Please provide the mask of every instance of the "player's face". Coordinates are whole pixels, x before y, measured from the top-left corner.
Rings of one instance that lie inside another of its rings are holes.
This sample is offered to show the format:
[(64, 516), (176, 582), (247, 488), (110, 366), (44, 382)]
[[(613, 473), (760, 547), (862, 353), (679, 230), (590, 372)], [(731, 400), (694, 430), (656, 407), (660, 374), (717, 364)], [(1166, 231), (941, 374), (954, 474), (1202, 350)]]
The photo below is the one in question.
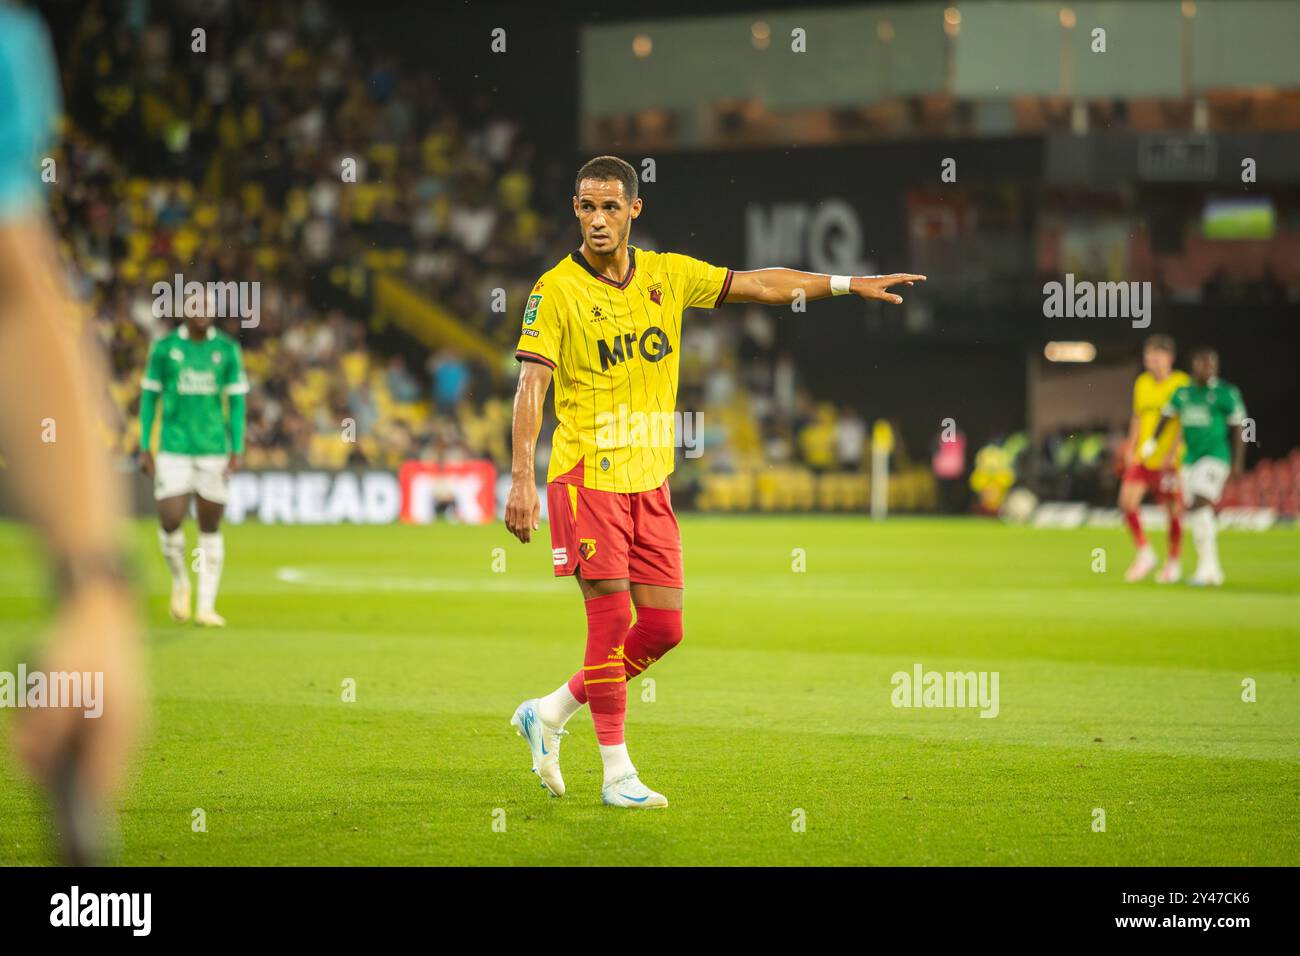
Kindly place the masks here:
[(1218, 361), (1216, 356), (1209, 354), (1199, 354), (1192, 361), (1192, 373), (1197, 382), (1203, 385), (1208, 383), (1212, 379), (1218, 375)]
[(639, 216), (642, 206), (640, 197), (628, 204), (621, 183), (616, 180), (583, 179), (579, 185), (578, 195), (574, 199), (575, 214), (579, 221), (584, 243), (591, 252), (600, 255), (611, 255), (629, 238), (631, 221)]
[(1154, 349), (1146, 349), (1143, 354), (1144, 364), (1145, 369), (1157, 378), (1164, 378), (1172, 371), (1173, 357), (1167, 350), (1156, 348)]
[(188, 316), (184, 319), (184, 323), (188, 328), (191, 335), (196, 338), (206, 335), (207, 330), (212, 321), (210, 316)]

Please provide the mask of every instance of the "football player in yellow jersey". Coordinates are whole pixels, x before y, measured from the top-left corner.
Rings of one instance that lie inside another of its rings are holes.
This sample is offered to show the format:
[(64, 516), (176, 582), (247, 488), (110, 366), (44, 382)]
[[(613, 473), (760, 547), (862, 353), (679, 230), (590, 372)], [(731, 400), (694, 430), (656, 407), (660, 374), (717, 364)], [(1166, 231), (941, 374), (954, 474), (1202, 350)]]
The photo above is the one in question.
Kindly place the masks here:
[(554, 573), (577, 578), (586, 607), (587, 637), (583, 667), (551, 694), (522, 702), (510, 721), (530, 747), (534, 770), (555, 797), (565, 793), (557, 756), (565, 722), (589, 702), (604, 766), (602, 801), (626, 809), (666, 807), (667, 798), (642, 784), (628, 755), (624, 738), (625, 684), (681, 642), (683, 587), (680, 537), (666, 481), (674, 465), (674, 425), (683, 309), (714, 308), (726, 302), (780, 304), (844, 294), (896, 303), (903, 300), (888, 287), (925, 280), (924, 275), (832, 276), (774, 267), (738, 273), (679, 254), (649, 252), (628, 245), (631, 225), (643, 210), (636, 171), (622, 159), (603, 155), (578, 170), (572, 202), (583, 240), (579, 248), (538, 279), (527, 301), (516, 357), (522, 362), (513, 418), (513, 479), (504, 517), (508, 530), (526, 544), (539, 526), (539, 504), (534, 475), (534, 457), (545, 395), (553, 380), (557, 423), (549, 466), (547, 494)]
[(1190, 381), (1186, 373), (1174, 369), (1175, 343), (1168, 335), (1151, 335), (1144, 344), (1143, 359), (1145, 370), (1135, 382), (1125, 470), (1119, 493), (1119, 504), (1138, 550), (1136, 557), (1126, 573), (1126, 581), (1135, 582), (1143, 579), (1155, 569), (1158, 560), (1142, 528), (1138, 510), (1148, 489), (1167, 506), (1169, 516), (1168, 559), (1156, 577), (1159, 583), (1176, 583), (1181, 577), (1180, 557), (1182, 529), (1177, 467), (1181, 460), (1182, 444), (1176, 429), (1167, 430), (1153, 446), (1147, 443), (1155, 436), (1162, 412), (1175, 392)]

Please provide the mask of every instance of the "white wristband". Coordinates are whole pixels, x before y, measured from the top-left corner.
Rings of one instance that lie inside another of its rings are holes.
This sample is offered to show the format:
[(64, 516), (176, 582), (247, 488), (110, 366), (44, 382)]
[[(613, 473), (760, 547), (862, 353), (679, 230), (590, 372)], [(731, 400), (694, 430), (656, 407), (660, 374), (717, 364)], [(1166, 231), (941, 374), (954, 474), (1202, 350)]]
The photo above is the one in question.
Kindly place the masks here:
[(833, 296), (843, 295), (850, 293), (850, 286), (851, 276), (837, 275), (830, 278), (830, 289)]

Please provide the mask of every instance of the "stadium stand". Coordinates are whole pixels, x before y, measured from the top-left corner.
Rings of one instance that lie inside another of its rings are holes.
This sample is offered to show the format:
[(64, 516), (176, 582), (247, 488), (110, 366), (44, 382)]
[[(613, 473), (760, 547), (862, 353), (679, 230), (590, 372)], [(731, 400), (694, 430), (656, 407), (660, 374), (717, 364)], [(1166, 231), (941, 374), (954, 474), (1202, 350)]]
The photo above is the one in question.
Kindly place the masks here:
[[(146, 22), (108, 27), (101, 3), (87, 6), (64, 57), (68, 123), (58, 161), (68, 187), (53, 192), (53, 210), (80, 294), (92, 307), (96, 332), (112, 351), (112, 443), (124, 457), (138, 448), (139, 381), (150, 341), (168, 328), (152, 311), (151, 287), (180, 273), (186, 281), (235, 278), (262, 284), (258, 325), (237, 329), (253, 389), (248, 400), (248, 466), (338, 468), (356, 464), (395, 469), (404, 461), (488, 458), (503, 472), (509, 465), (510, 381), (515, 313), (484, 308), (496, 288), (518, 303), (547, 264), (543, 254), (564, 224), (547, 220), (533, 206), (532, 152), (517, 120), (454, 101), (427, 76), (363, 52), (321, 5), (259, 7), (259, 31), (214, 31), (207, 41), (222, 54), (205, 59), (175, 55), (190, 42), (190, 24), (158, 8)], [(862, 471), (865, 424), (854, 410), (813, 402), (788, 357), (772, 356), (760, 314), (693, 325), (684, 352), (682, 407), (699, 410), (708, 426), (700, 439), (709, 449), (709, 478), (682, 455), (681, 496), (711, 508), (862, 508), (869, 487)], [(893, 493), (896, 508), (926, 507), (935, 495), (926, 470), (918, 465)], [(772, 374), (738, 380), (741, 361), (767, 352)], [(339, 440), (347, 421), (354, 423), (355, 443)], [(343, 171), (354, 162), (355, 183)]]

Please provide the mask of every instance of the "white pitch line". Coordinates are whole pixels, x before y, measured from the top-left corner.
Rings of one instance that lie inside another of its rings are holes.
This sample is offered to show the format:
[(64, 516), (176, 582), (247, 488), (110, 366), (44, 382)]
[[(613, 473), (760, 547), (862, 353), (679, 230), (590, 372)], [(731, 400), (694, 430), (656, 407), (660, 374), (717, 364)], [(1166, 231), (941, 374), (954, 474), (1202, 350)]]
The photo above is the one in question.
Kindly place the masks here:
[(312, 587), (319, 590), (358, 592), (389, 591), (432, 592), (556, 593), (561, 589), (556, 581), (512, 580), (486, 574), (482, 580), (471, 579), (368, 577), (363, 573), (353, 573), (343, 570), (332, 569), (327, 571), (287, 567), (276, 570), (275, 577), (285, 583)]

